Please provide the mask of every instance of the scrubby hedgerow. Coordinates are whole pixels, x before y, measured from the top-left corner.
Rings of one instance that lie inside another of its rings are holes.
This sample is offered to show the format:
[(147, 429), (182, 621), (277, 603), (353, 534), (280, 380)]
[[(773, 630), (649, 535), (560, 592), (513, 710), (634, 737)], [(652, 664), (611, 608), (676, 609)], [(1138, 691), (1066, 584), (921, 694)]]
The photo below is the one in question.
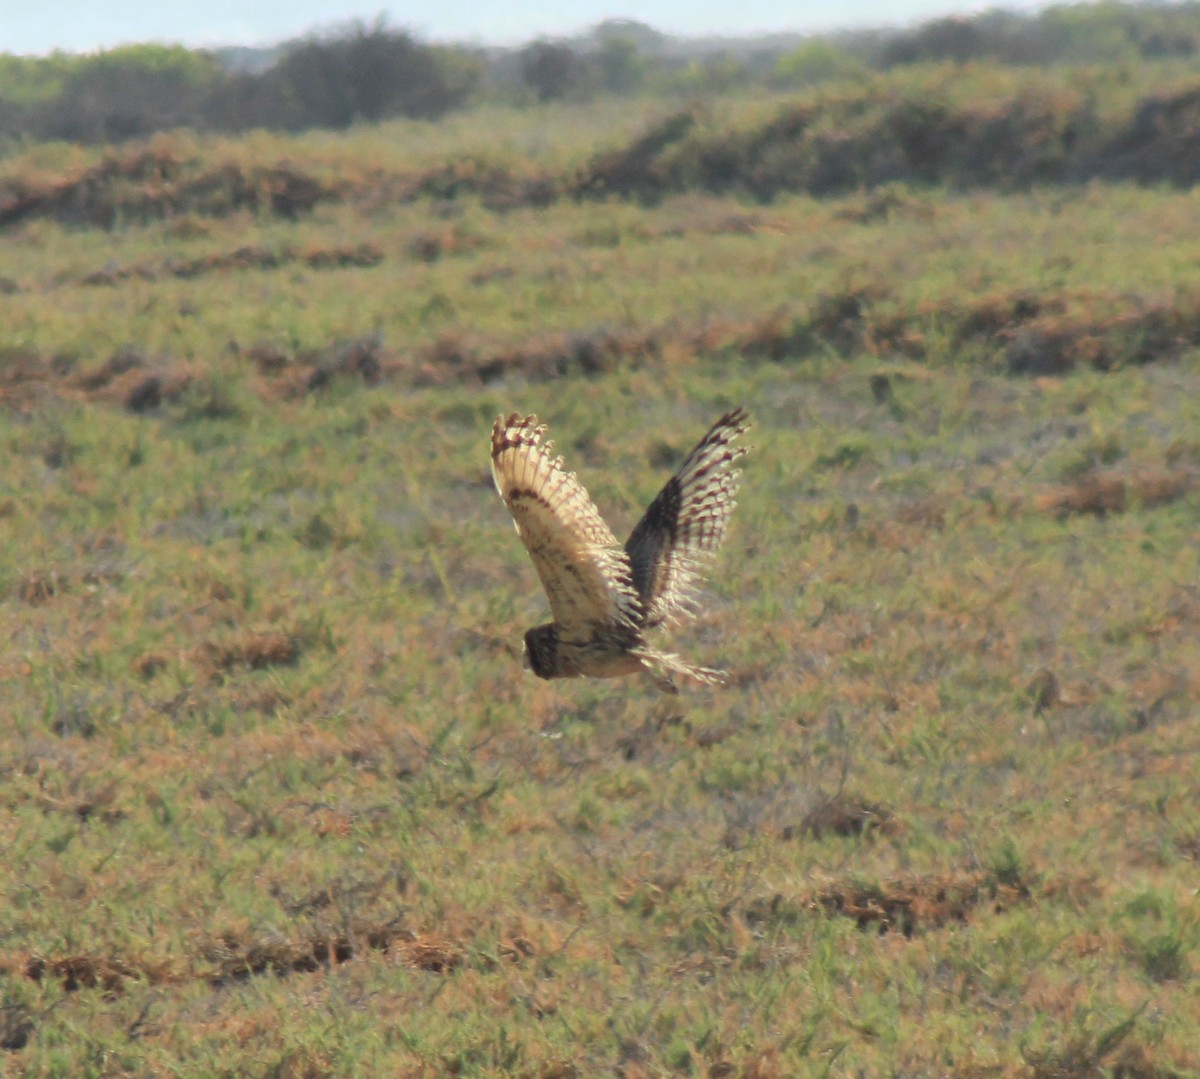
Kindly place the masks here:
[(765, 120), (757, 109), (720, 123), (693, 109), (672, 113), (615, 149), (593, 150), (576, 166), (556, 168), (494, 156), (448, 156), (412, 170), (311, 171), (294, 160), (250, 164), (240, 161), (213, 162), (181, 154), (167, 142), (105, 153), (98, 162), (63, 175), (26, 174), (16, 162), (0, 178), (0, 228), (39, 217), (102, 228), (187, 214), (223, 216), (244, 210), (292, 218), (325, 204), (351, 200), (375, 203), (478, 198), (495, 209), (548, 206), (564, 198), (654, 200), (689, 191), (739, 195), (765, 201), (797, 191), (822, 197), (901, 184), (1009, 191), (1050, 184), (1076, 186), (1096, 179), (1189, 185), (1200, 180), (1200, 89), (1195, 82), (1171, 83), (1131, 102), (1106, 79), (1021, 78), (1008, 72), (937, 70), (883, 78), (837, 92), (816, 93), (778, 106)]

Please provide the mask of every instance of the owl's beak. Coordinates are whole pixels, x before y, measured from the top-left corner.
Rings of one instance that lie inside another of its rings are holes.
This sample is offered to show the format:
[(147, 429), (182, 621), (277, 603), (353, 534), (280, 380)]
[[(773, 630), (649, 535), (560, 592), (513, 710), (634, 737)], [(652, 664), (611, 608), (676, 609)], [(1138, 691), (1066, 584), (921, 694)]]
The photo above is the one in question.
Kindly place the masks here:
[(527, 646), (523, 646), (522, 651), (522, 665), (525, 670), (532, 670), (531, 661), (529, 651)]

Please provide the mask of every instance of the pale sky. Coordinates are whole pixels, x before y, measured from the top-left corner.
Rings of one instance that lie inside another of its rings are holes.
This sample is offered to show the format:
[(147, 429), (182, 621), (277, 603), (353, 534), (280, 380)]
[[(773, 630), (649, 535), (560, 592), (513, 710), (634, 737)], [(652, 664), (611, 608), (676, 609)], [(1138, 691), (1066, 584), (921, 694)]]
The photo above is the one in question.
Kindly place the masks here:
[[(121, 0), (0, 0), (0, 53), (44, 54), (56, 50), (83, 52), (131, 42), (176, 42), (191, 46), (272, 44), (316, 28), (329, 28), (356, 17), (369, 21), (382, 12), (393, 27), (413, 31), (421, 40), (478, 44), (517, 44), (542, 36), (565, 36), (585, 30), (607, 18), (632, 18), (672, 35), (700, 36), (714, 34), (741, 36), (770, 31), (816, 32), (830, 29), (909, 24), (948, 13), (972, 13), (994, 5), (951, 0), (854, 0), (842, 6), (811, 0), (789, 3), (784, 0), (427, 0)], [(1011, 7), (1030, 7), (1030, 0), (1017, 0)]]

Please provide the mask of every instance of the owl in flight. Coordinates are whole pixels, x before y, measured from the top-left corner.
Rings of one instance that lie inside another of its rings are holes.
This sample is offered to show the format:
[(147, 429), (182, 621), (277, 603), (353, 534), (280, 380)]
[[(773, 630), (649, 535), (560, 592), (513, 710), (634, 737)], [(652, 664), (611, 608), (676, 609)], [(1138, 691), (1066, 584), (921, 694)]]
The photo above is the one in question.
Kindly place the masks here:
[(695, 589), (701, 569), (724, 541), (740, 473), (734, 466), (747, 449), (731, 445), (748, 428), (747, 413), (740, 407), (721, 417), (698, 443), (650, 505), (624, 545), (619, 544), (582, 485), (542, 439), (546, 428), (533, 416), (499, 416), (492, 430), (491, 457), (495, 484), (530, 555), (549, 602), (554, 621), (528, 630), (525, 635), (525, 666), (544, 679), (585, 676), (616, 677), (645, 670), (664, 692), (675, 692), (674, 675), (709, 684), (723, 682), (723, 672), (691, 665), (676, 656), (653, 649), (645, 640), (644, 632), (658, 626), (683, 621), (699, 612)]

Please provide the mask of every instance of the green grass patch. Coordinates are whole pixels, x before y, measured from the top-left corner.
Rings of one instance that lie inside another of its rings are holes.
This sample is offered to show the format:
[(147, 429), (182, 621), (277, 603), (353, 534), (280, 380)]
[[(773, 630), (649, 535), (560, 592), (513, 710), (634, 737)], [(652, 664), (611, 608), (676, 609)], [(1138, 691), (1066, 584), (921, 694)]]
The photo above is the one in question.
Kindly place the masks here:
[[(483, 200), (328, 202), (293, 220), (244, 211), (93, 232), (38, 219), (10, 230), (0, 307), (0, 407), (4, 729), (0, 736), (0, 1043), (6, 1074), (473, 1075), (1185, 1075), (1196, 1068), (1196, 756), (1200, 387), (1188, 194), (1115, 185), (1001, 195), (892, 187), (886, 199), (782, 197), (769, 206), (713, 195), (492, 209)], [(535, 411), (621, 535), (709, 422), (735, 403), (754, 416), (739, 505), (700, 620), (674, 637), (681, 654), (730, 669), (730, 686), (665, 698), (638, 681), (541, 683), (519, 667), (520, 634), (545, 617), (545, 600), (488, 475), (487, 434), (497, 413)], [(279, 155), (397, 154), (384, 133), (221, 144), (252, 168)]]

